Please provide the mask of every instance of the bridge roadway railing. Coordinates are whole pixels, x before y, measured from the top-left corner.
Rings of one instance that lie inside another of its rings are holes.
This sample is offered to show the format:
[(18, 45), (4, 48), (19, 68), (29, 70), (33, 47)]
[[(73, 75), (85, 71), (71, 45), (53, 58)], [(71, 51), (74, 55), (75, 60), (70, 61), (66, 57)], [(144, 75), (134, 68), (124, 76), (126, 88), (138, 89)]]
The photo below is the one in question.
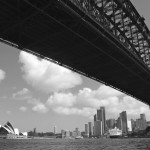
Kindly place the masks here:
[(150, 33), (148, 28), (144, 22), (144, 18), (139, 15), (139, 14), (133, 5), (130, 1), (131, 0), (61, 0), (66, 2), (66, 4), (72, 3), (73, 4), (87, 15), (96, 21), (96, 23), (100, 24), (101, 25), (114, 36), (122, 43), (123, 43), (130, 52), (131, 53), (141, 62), (149, 68), (150, 68)]

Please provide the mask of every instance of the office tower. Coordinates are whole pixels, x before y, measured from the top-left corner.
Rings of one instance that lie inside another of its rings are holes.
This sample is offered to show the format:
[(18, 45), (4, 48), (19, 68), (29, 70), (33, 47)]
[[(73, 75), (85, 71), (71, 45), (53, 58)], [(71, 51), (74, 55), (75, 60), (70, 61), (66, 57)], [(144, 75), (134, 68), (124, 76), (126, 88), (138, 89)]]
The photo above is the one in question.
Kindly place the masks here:
[(80, 130), (77, 128), (74, 130), (77, 132)]
[(128, 132), (130, 132), (131, 134), (132, 130), (132, 125), (131, 120), (128, 120), (127, 122), (127, 126)]
[(58, 133), (57, 132), (57, 128), (58, 127), (54, 126), (54, 134)]
[(126, 135), (128, 130), (127, 129), (127, 116), (126, 111), (124, 111), (120, 113), (121, 127), (122, 132), (125, 136)]
[(140, 114), (140, 117), (142, 121), (142, 128), (141, 126), (142, 130), (145, 130), (147, 127), (147, 123), (145, 114)]
[(62, 138), (66, 137), (65, 136), (65, 130), (61, 130)]
[(65, 137), (70, 137), (70, 131), (66, 130), (65, 133)]
[(106, 131), (106, 127), (105, 112), (105, 107), (99, 107), (101, 108), (97, 110), (97, 118), (95, 114), (94, 116), (94, 135), (99, 136), (105, 135), (104, 134)]
[(140, 114), (140, 119), (136, 119), (136, 128), (137, 132), (139, 130), (145, 130), (147, 128), (147, 124), (145, 114)]
[(136, 128), (136, 121), (132, 119), (131, 118), (131, 122), (132, 132), (134, 132)]
[(102, 116), (101, 115), (102, 113), (100, 109), (98, 109), (97, 112), (97, 120), (101, 120), (100, 121), (102, 120)]
[(119, 116), (118, 119), (116, 121), (116, 125), (118, 129), (122, 130), (121, 125), (121, 120)]
[(97, 121), (97, 117), (95, 113), (94, 117), (94, 121)]
[(99, 137), (101, 136), (101, 121), (98, 120), (94, 122), (94, 136)]
[(34, 128), (33, 131), (33, 136), (36, 136), (36, 128)]
[(109, 129), (113, 129), (115, 126), (115, 121), (116, 123), (115, 119), (108, 119), (107, 121), (106, 119), (107, 128)]
[(92, 137), (93, 133), (93, 126), (92, 122), (88, 122), (89, 130), (89, 137)]
[(87, 124), (85, 124), (85, 136), (88, 137), (89, 137), (89, 125)]
[(140, 114), (140, 117), (141, 119), (146, 121), (146, 117), (145, 114)]

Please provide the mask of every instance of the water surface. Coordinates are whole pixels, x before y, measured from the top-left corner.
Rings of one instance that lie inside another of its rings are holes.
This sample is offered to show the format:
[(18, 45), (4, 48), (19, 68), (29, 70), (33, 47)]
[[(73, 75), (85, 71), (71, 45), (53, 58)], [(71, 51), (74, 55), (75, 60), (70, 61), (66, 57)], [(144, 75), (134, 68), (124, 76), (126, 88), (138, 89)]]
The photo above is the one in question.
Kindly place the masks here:
[(132, 138), (128, 139), (80, 139), (82, 140), (76, 139), (16, 139), (0, 140), (0, 150), (150, 150), (150, 138), (138, 138), (130, 139)]

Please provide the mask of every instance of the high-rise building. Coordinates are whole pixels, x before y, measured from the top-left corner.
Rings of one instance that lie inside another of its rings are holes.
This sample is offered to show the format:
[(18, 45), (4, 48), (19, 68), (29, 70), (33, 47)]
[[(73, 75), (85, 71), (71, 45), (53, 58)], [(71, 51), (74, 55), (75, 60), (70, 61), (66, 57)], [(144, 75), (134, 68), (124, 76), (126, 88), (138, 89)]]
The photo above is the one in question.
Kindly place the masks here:
[(147, 128), (147, 124), (145, 114), (140, 114), (140, 118), (138, 119), (136, 119), (136, 128), (135, 126), (136, 131), (143, 130), (145, 130)]
[(128, 120), (127, 123), (128, 132), (130, 132), (131, 134), (132, 130), (132, 125), (131, 120)]
[(136, 121), (132, 119), (131, 118), (131, 122), (132, 132), (134, 132), (136, 128)]
[(141, 119), (146, 121), (146, 117), (145, 114), (140, 114), (140, 117)]
[(85, 136), (88, 137), (89, 137), (89, 125), (87, 124), (85, 124)]
[(127, 116), (126, 111), (124, 111), (120, 113), (121, 129), (123, 134), (126, 135), (128, 131), (127, 128)]
[(106, 122), (105, 111), (105, 107), (100, 107), (101, 113), (101, 117), (102, 121), (101, 119), (102, 123), (102, 133), (103, 135), (106, 131)]
[(101, 108), (97, 110), (97, 115), (94, 115), (94, 135), (99, 136), (105, 135), (104, 134), (106, 131), (106, 126), (105, 111), (105, 107), (99, 107)]
[(106, 121), (107, 127), (108, 129), (112, 129), (115, 128), (115, 121), (116, 123), (115, 119), (109, 119), (107, 120)]
[(119, 116), (117, 120), (116, 119), (116, 124), (117, 128), (121, 130), (121, 120)]
[(58, 133), (57, 132), (57, 128), (58, 127), (54, 126), (54, 134)]
[(94, 121), (97, 121), (97, 117), (95, 113), (94, 117)]
[(89, 130), (89, 137), (92, 137), (93, 133), (93, 126), (92, 122), (88, 122)]
[(34, 128), (33, 130), (33, 134), (35, 137), (37, 133), (36, 132), (36, 128)]
[(94, 136), (99, 137), (101, 136), (101, 121), (98, 120), (94, 122)]

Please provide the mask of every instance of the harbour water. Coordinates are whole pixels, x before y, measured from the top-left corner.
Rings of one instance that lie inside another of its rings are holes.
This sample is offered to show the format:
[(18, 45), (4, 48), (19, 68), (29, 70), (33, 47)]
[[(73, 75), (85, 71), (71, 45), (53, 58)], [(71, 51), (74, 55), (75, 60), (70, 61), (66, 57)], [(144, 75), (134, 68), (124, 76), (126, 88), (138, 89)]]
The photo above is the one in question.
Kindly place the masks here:
[(128, 138), (124, 139), (1, 139), (0, 142), (0, 150), (150, 150), (150, 138)]

